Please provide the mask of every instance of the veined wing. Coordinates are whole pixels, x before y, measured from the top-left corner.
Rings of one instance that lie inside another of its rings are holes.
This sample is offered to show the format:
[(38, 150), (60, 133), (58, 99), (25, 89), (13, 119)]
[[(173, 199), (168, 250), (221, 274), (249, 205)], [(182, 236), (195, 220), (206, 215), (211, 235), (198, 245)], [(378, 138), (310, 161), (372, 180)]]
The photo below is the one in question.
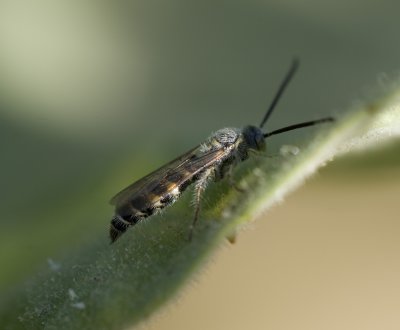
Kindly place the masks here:
[(155, 181), (159, 181), (172, 169), (177, 168), (188, 162), (190, 158), (196, 155), (196, 152), (199, 147), (198, 145), (187, 152), (171, 161), (138, 180), (122, 190), (118, 193), (110, 200), (110, 204), (114, 205), (126, 199), (140, 191), (146, 186), (150, 184)]
[(120, 205), (142, 194), (156, 193), (166, 193), (176, 187), (178, 187), (192, 178), (201, 171), (214, 164), (224, 157), (229, 151), (222, 148), (213, 150), (207, 152), (201, 153), (198, 146), (197, 146), (176, 159), (154, 171), (141, 179), (135, 182), (120, 192), (111, 199), (111, 204)]

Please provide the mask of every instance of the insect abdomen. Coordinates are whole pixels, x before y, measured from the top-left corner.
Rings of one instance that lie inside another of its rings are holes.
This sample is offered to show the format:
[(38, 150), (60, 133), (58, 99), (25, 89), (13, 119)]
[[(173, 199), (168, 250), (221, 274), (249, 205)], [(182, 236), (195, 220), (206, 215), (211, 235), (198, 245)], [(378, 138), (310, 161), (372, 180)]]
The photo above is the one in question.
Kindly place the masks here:
[(121, 236), (129, 227), (150, 216), (162, 209), (174, 203), (178, 199), (180, 195), (186, 188), (189, 185), (186, 183), (185, 185), (177, 186), (173, 189), (164, 189), (164, 192), (160, 191), (157, 191), (158, 194), (150, 193), (146, 196), (142, 195), (135, 198), (122, 204), (116, 208), (115, 216), (111, 220), (110, 232), (109, 232), (112, 243)]

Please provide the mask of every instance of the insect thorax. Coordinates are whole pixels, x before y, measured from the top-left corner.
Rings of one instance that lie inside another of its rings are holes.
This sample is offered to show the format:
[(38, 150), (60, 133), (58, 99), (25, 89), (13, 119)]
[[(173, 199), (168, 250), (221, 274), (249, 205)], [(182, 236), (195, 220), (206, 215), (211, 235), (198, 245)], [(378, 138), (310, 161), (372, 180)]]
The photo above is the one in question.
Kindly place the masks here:
[(238, 139), (241, 134), (241, 130), (236, 128), (223, 128), (213, 133), (206, 141), (206, 142), (201, 145), (201, 152), (205, 152), (216, 149), (227, 148), (232, 147)]
[(248, 158), (248, 151), (249, 147), (245, 138), (243, 134), (243, 129), (235, 128), (223, 128), (213, 133), (206, 142), (201, 145), (201, 151), (206, 152), (217, 149), (229, 149), (229, 151), (224, 158), (214, 165), (215, 171), (215, 175), (214, 179), (217, 181), (223, 178), (225, 174), (231, 167), (244, 160)]
[(213, 149), (226, 148), (233, 147), (232, 153), (238, 153), (240, 160), (244, 160), (248, 158), (248, 150), (252, 149), (256, 151), (265, 151), (265, 145), (263, 133), (260, 128), (253, 126), (247, 126), (241, 129), (237, 128), (224, 128), (219, 130), (212, 134), (208, 140), (202, 146), (202, 151), (207, 151)]

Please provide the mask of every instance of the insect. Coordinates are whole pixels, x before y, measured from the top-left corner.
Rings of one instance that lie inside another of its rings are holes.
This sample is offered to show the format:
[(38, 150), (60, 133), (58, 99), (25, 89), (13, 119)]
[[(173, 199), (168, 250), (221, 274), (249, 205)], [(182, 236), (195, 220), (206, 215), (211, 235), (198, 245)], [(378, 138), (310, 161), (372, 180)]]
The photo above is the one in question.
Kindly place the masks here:
[(334, 121), (333, 117), (328, 117), (287, 126), (270, 132), (264, 133), (262, 129), (272, 113), (282, 94), (298, 68), (300, 62), (295, 59), (281, 84), (261, 122), (258, 127), (249, 125), (243, 128), (222, 128), (211, 135), (206, 141), (127, 187), (112, 198), (111, 204), (115, 205), (115, 214), (111, 221), (109, 234), (112, 242), (118, 239), (127, 229), (176, 201), (189, 185), (194, 184), (194, 199), (195, 208), (194, 215), (189, 233), (190, 240), (199, 215), (201, 196), (210, 180), (217, 181), (227, 176), (234, 187), (238, 188), (234, 185), (232, 177), (232, 169), (239, 163), (247, 159), (252, 151), (258, 152), (265, 151), (265, 139), (277, 134), (326, 122)]

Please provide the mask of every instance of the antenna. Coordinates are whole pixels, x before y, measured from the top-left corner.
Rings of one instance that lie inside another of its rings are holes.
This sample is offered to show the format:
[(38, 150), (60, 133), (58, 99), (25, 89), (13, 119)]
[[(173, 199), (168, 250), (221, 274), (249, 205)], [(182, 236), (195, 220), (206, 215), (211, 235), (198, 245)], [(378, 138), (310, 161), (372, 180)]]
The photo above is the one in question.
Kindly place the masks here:
[(290, 68), (284, 79), (279, 87), (279, 88), (264, 117), (259, 127), (262, 128), (265, 124), (272, 113), (280, 98), (287, 86), (290, 81), (297, 70), (299, 66), (299, 60), (295, 57), (293, 60)]
[(275, 130), (269, 133), (266, 133), (263, 135), (265, 139), (266, 138), (271, 137), (269, 136), (280, 134), (289, 131), (305, 127), (311, 126), (322, 123), (327, 122), (332, 122), (336, 120), (332, 117), (327, 117), (318, 120), (310, 121), (305, 122), (292, 125)]

